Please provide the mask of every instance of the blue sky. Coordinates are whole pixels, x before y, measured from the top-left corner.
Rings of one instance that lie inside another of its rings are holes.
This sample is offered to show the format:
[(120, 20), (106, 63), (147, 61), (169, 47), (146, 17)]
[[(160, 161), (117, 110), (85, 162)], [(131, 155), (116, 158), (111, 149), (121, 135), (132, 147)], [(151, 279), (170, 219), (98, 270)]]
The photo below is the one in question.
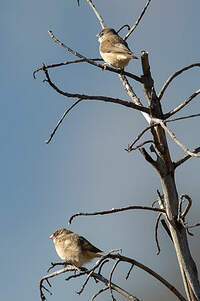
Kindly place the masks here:
[[(62, 1), (31, 1), (2, 1), (0, 13), (0, 23), (1, 45), (0, 51), (1, 69), (0, 77), (1, 87), (1, 106), (0, 117), (1, 139), (1, 208), (0, 212), (2, 245), (0, 249), (2, 276), (1, 300), (39, 300), (39, 279), (45, 274), (50, 262), (58, 260), (52, 242), (47, 237), (60, 226), (66, 226), (70, 216), (78, 211), (94, 211), (129, 205), (150, 205), (156, 197), (156, 189), (160, 189), (160, 183), (157, 175), (138, 152), (127, 153), (123, 150), (146, 125), (143, 116), (138, 112), (112, 104), (86, 101), (72, 111), (62, 125), (51, 143), (46, 146), (45, 141), (64, 111), (73, 101), (57, 94), (43, 81), (44, 76), (41, 72), (34, 81), (32, 71), (43, 63), (49, 64), (69, 60), (75, 58), (52, 41), (48, 34), (48, 30), (52, 30), (56, 37), (72, 48), (89, 57), (99, 57), (96, 35), (100, 30), (100, 26), (86, 1), (81, 0), (79, 9), (75, 0)], [(200, 61), (199, 19), (200, 1), (165, 1), (153, 0), (148, 11), (133, 36), (128, 39), (129, 46), (139, 57), (141, 49), (148, 51), (152, 74), (157, 92), (171, 73), (184, 66)], [(157, 257), (154, 235), (155, 214), (136, 211), (101, 217), (82, 217), (75, 219), (69, 229), (86, 237), (99, 248), (107, 251), (114, 248), (123, 248), (123, 254), (139, 260), (164, 276), (177, 287), (182, 290), (179, 272), (174, 251), (166, 235), (160, 227), (159, 234), (161, 254)], [(57, 85), (66, 91), (90, 94), (114, 96), (128, 100), (117, 75), (102, 71), (90, 65), (82, 64), (53, 70), (50, 73)], [(106, 25), (117, 29), (124, 24), (134, 24), (146, 1), (116, 0), (94, 2), (104, 19)], [(179, 168), (176, 174), (176, 181), (179, 194), (189, 194), (193, 200), (193, 206), (189, 215), (189, 223), (199, 222), (199, 159), (192, 159)], [(143, 272), (137, 270), (133, 273), (130, 282), (125, 282), (122, 274), (120, 280), (124, 287), (143, 300), (177, 300), (166, 289)], [(199, 69), (194, 69), (179, 77), (169, 88), (163, 99), (163, 109), (166, 113), (181, 102), (199, 88)], [(94, 282), (80, 298), (75, 292), (81, 285), (80, 281), (65, 282), (63, 276), (52, 281), (54, 296), (47, 296), (49, 300), (88, 300), (95, 292)], [(169, 126), (190, 149), (199, 146), (199, 120), (195, 119), (190, 121), (181, 121)], [(189, 238), (194, 259), (199, 263), (199, 229), (194, 229), (194, 238)], [(177, 116), (199, 113), (199, 96)], [(130, 62), (127, 70), (141, 76), (140, 60)], [(169, 138), (169, 143), (174, 161), (184, 154)], [(144, 104), (146, 104), (143, 92), (139, 84), (132, 81), (132, 85)], [(121, 267), (124, 274), (129, 267)]]

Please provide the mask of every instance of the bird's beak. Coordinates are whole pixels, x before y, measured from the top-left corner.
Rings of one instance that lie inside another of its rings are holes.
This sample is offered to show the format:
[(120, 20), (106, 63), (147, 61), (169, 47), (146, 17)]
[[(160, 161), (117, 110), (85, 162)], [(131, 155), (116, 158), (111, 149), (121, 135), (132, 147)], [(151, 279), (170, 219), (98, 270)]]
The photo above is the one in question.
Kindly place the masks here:
[(95, 36), (98, 38), (99, 38), (99, 33)]
[(53, 234), (51, 234), (49, 238), (52, 239), (54, 239), (55, 238)]

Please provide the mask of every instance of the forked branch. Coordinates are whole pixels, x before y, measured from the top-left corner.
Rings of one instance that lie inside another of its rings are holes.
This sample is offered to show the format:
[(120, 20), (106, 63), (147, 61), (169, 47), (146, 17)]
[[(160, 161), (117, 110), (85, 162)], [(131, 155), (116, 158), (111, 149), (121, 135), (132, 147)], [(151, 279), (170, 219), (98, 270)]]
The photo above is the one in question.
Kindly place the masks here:
[[(141, 263), (131, 258), (123, 256), (119, 254), (110, 254), (110, 252), (104, 256), (89, 270), (84, 267), (79, 268), (72, 266), (66, 267), (53, 273), (45, 275), (40, 281), (40, 293), (42, 301), (46, 300), (43, 290), (45, 290), (52, 294), (44, 285), (43, 282), (46, 281), (50, 286), (49, 279), (57, 276), (63, 273), (76, 271), (80, 272), (78, 274), (74, 274), (66, 278), (66, 280), (70, 280), (70, 279), (79, 277), (84, 275), (88, 275), (81, 288), (78, 293), (79, 294), (84, 290), (88, 281), (91, 277), (103, 283), (108, 287), (122, 295), (131, 301), (138, 301), (138, 299), (117, 285), (111, 282), (113, 271), (116, 265), (114, 265), (110, 276), (110, 280), (106, 279), (102, 274), (94, 272), (100, 266), (103, 261), (107, 258), (117, 259), (119, 264), (119, 262), (126, 262), (131, 264), (131, 268), (128, 272), (129, 276), (133, 266), (137, 266), (139, 268), (143, 270), (155, 278), (159, 281), (171, 291), (178, 299), (182, 301), (187, 301), (178, 290), (166, 280), (161, 276), (148, 267)], [(63, 265), (66, 263), (62, 263)], [(127, 276), (126, 277), (128, 280)]]

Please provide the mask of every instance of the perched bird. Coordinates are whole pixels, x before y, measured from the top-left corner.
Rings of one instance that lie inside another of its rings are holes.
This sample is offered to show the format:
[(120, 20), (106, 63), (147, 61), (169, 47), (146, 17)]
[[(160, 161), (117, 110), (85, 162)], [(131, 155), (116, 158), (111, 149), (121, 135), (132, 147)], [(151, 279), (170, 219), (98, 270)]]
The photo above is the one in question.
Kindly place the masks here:
[(83, 237), (71, 231), (64, 228), (60, 228), (50, 236), (50, 239), (52, 239), (55, 245), (55, 248), (57, 253), (60, 258), (68, 263), (77, 267), (80, 267), (86, 263), (97, 257), (101, 257), (105, 255), (102, 251), (94, 246), (87, 240)]
[(137, 59), (137, 57), (133, 54), (129, 48), (127, 43), (121, 38), (113, 28), (104, 28), (97, 36), (100, 43), (99, 50), (101, 56), (105, 62), (113, 67), (118, 69), (122, 69), (127, 66), (130, 60), (133, 59)]

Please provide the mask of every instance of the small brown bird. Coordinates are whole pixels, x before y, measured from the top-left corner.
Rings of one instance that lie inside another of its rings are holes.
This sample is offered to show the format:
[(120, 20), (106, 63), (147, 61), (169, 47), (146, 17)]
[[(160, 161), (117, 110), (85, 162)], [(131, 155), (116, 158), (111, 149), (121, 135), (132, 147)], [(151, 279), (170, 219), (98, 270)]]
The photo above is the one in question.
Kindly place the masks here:
[(64, 228), (60, 228), (50, 236), (50, 239), (53, 239), (54, 245), (55, 243), (55, 248), (57, 253), (60, 258), (68, 263), (77, 267), (80, 267), (86, 263), (97, 257), (101, 257), (105, 255), (102, 251), (94, 246), (87, 240), (83, 237), (71, 231)]
[(113, 28), (104, 28), (97, 36), (100, 43), (99, 50), (101, 56), (105, 62), (113, 67), (118, 69), (122, 69), (127, 66), (130, 60), (133, 59), (137, 59), (137, 57), (133, 54), (129, 48), (127, 43), (121, 38)]

